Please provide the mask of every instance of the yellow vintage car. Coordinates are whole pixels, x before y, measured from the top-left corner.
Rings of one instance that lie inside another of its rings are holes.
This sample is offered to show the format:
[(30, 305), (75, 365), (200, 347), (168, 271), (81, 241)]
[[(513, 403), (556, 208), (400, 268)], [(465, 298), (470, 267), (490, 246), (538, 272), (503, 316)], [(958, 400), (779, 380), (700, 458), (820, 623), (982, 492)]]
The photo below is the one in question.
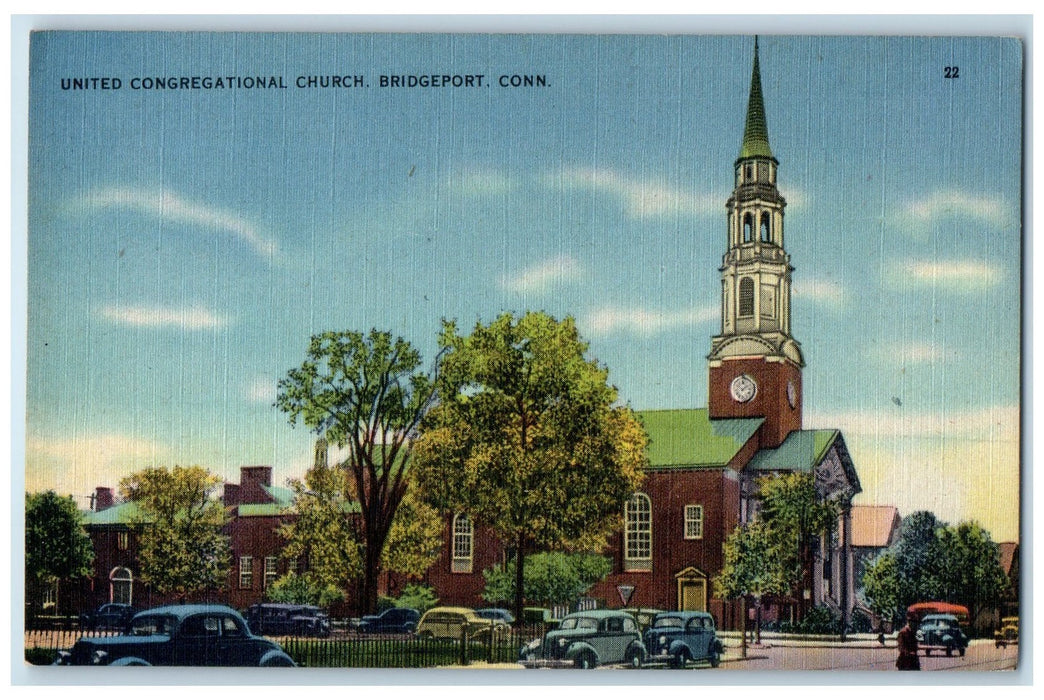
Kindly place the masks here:
[(995, 642), (995, 647), (1005, 647), (1009, 644), (1018, 644), (1019, 628), (1019, 617), (1006, 617), (1002, 618), (1000, 628), (994, 632)]

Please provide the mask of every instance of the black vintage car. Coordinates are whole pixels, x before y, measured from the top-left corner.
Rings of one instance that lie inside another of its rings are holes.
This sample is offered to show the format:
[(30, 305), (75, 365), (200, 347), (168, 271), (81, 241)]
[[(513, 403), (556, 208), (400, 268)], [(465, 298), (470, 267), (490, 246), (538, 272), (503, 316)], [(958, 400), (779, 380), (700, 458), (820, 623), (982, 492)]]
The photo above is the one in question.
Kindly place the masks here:
[(358, 632), (363, 634), (370, 633), (414, 633), (421, 615), (417, 609), (396, 607), (388, 609), (376, 615), (370, 615), (362, 617), (357, 628)]
[(108, 637), (83, 637), (76, 642), (71, 650), (59, 652), (57, 665), (132, 666), (296, 666), (278, 644), (252, 634), (244, 619), (237, 611), (223, 605), (177, 605), (156, 608), (141, 612), (132, 619), (125, 634)]
[(252, 631), (258, 634), (273, 636), (293, 635), (327, 637), (332, 629), (328, 615), (318, 607), (310, 605), (281, 603), (261, 603), (252, 605), (243, 613)]
[(956, 616), (947, 614), (931, 614), (926, 616), (920, 621), (916, 635), (919, 647), (924, 650), (924, 655), (929, 656), (935, 650), (944, 651), (947, 656), (951, 656), (955, 650), (960, 656), (964, 656), (969, 640), (967, 636), (962, 630)]
[(93, 612), (85, 613), (80, 616), (80, 629), (95, 631), (100, 630), (110, 630), (123, 631), (136, 613), (138, 609), (128, 604), (116, 603), (110, 603), (102, 605)]
[(645, 644), (649, 654), (649, 661), (665, 661), (671, 668), (685, 668), (687, 663), (707, 661), (711, 667), (718, 667), (725, 646), (717, 636), (714, 618), (707, 612), (685, 611), (687, 612), (661, 612), (654, 617), (645, 633)]

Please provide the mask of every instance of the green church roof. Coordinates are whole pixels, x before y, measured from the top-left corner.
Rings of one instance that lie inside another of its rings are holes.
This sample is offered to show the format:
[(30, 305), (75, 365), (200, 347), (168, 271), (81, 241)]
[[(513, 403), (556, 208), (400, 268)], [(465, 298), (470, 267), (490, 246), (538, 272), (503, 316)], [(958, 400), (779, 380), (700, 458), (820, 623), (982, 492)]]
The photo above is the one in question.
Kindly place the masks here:
[(834, 443), (840, 434), (838, 430), (824, 429), (822, 430), (800, 430), (790, 433), (781, 445), (773, 449), (763, 449), (757, 452), (746, 468), (758, 471), (788, 471), (809, 472), (824, 459), (827, 451)]
[(111, 525), (128, 525), (141, 519), (141, 511), (135, 502), (124, 502), (99, 511), (88, 511), (83, 513), (82, 520), (83, 524), (96, 526)]
[(648, 450), (651, 470), (678, 467), (721, 467), (727, 465), (737, 453), (751, 438), (763, 422), (764, 418), (721, 419), (710, 420), (708, 409), (659, 410), (641, 411), (637, 412), (650, 439)]
[(757, 37), (755, 37), (754, 57), (744, 136), (739, 158), (764, 157), (773, 158), (769, 143), (767, 123), (761, 85)]

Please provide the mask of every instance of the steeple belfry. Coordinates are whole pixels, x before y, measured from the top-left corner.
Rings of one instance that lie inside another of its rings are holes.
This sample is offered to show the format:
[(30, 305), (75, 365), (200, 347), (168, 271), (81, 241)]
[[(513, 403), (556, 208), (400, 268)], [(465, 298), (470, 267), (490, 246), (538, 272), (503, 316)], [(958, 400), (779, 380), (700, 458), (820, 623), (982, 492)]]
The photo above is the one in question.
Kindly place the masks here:
[(728, 219), (727, 247), (722, 263), (722, 322), (720, 334), (713, 338), (709, 357), (710, 385), (709, 407), (711, 418), (764, 416), (766, 420), (762, 430), (762, 446), (779, 445), (790, 431), (801, 427), (801, 369), (804, 363), (799, 344), (791, 335), (791, 259), (784, 247), (784, 211), (786, 204), (776, 185), (778, 162), (771, 152), (760, 72), (759, 47), (755, 37), (754, 56), (744, 132), (739, 156), (734, 164), (734, 189), (726, 204)]

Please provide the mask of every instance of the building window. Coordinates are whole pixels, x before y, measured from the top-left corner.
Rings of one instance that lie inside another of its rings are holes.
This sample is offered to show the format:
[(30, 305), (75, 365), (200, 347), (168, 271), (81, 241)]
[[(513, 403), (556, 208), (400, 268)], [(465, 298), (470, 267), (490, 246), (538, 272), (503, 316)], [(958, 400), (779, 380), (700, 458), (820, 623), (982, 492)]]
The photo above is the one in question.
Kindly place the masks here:
[(266, 589), (276, 582), (275, 581), (278, 577), (278, 558), (275, 556), (266, 556), (264, 562), (264, 585)]
[(635, 493), (629, 500), (625, 506), (624, 551), (624, 571), (652, 571), (652, 542), (651, 501), (647, 495), (640, 493)]
[(473, 564), (473, 525), (466, 514), (458, 514), (454, 517), (452, 529), (452, 555), (451, 572), (456, 573), (471, 573)]
[(241, 556), (239, 560), (239, 588), (243, 588), (247, 589), (252, 588), (253, 580), (253, 557), (249, 556)]
[(754, 280), (749, 277), (745, 277), (740, 280), (739, 291), (739, 316), (752, 316), (754, 313)]
[(751, 214), (748, 213), (743, 216), (743, 242), (752, 242), (752, 228), (753, 226)]
[(121, 531), (117, 533), (117, 548), (122, 551), (127, 550), (129, 545), (129, 533), (126, 531)]
[(771, 242), (770, 227), (770, 215), (767, 213), (763, 213), (761, 217), (760, 233), (762, 242)]
[(701, 539), (703, 536), (703, 509), (702, 505), (686, 505), (684, 509), (684, 539)]
[(109, 577), (110, 583), (110, 602), (115, 603), (132, 604), (133, 584), (133, 574), (128, 568), (122, 567), (117, 567), (111, 570)]

